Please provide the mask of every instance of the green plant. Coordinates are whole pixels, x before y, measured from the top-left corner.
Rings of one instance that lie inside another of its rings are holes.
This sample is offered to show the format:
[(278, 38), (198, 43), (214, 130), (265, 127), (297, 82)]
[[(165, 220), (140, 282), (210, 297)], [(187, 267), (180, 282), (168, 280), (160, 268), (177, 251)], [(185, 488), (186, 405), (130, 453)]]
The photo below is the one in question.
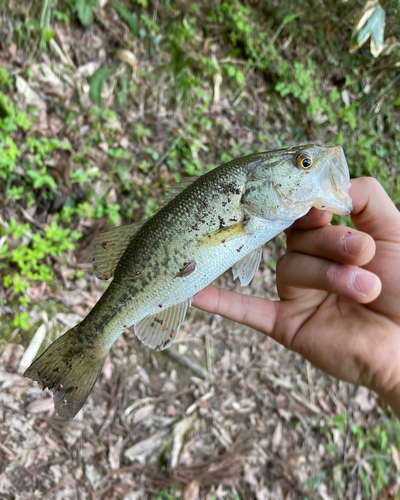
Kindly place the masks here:
[[(20, 129), (27, 132), (32, 123), (28, 118), (25, 112), (16, 110), (13, 104), (5, 94), (0, 91), (0, 178), (7, 179), (14, 169), (18, 158), (21, 157), (21, 153), (10, 134)], [(1, 79), (3, 87), (11, 84), (8, 74), (4, 69)]]
[(92, 19), (92, 15), (93, 7), (97, 5), (98, 4), (98, 0), (76, 0), (75, 7), (77, 13), (79, 18), (82, 24), (86, 26), (90, 24)]
[(115, 70), (116, 69), (102, 66), (95, 71), (92, 76), (90, 80), (90, 97), (93, 103), (100, 107), (102, 106), (102, 92), (105, 81), (109, 78), (115, 73)]
[(179, 492), (178, 488), (171, 486), (172, 487), (165, 488), (161, 490), (153, 496), (154, 500), (174, 500), (179, 497), (177, 495)]
[[(7, 262), (13, 264), (17, 270), (4, 276), (3, 283), (5, 287), (19, 303), (20, 307), (24, 307), (31, 301), (25, 294), (30, 282), (37, 281), (53, 282), (54, 273), (50, 265), (44, 263), (45, 260), (62, 256), (67, 249), (74, 249), (74, 242), (80, 238), (81, 234), (68, 228), (62, 228), (54, 221), (48, 226), (44, 227), (43, 233), (34, 232), (28, 223), (22, 224), (11, 218), (9, 226), (0, 230), (0, 235), (11, 236), (11, 244), (4, 243), (0, 252), (0, 265), (3, 269), (7, 268)], [(27, 311), (15, 315), (13, 319), (13, 325), (27, 330), (29, 326), (27, 319)]]
[(344, 471), (348, 470), (352, 474), (357, 474), (363, 488), (366, 498), (371, 497), (371, 492), (374, 488), (374, 495), (383, 493), (388, 485), (396, 483), (397, 471), (392, 459), (392, 448), (399, 449), (400, 443), (400, 423), (396, 420), (385, 420), (374, 428), (368, 429), (349, 421), (346, 413), (335, 417), (334, 421), (325, 433), (328, 438), (327, 450), (335, 455), (336, 460), (342, 461), (343, 451), (333, 444), (333, 439), (330, 428), (337, 429), (342, 437), (347, 439), (347, 447), (353, 446), (358, 450), (355, 461), (339, 463), (332, 469), (332, 473), (337, 473), (339, 468)]
[(110, 6), (111, 5), (116, 11), (120, 17), (125, 23), (129, 28), (134, 35), (137, 36), (139, 35), (139, 27), (137, 15), (133, 13), (127, 8), (123, 5), (118, 2), (111, 2)]
[(10, 90), (12, 87), (12, 83), (13, 83), (12, 79), (9, 74), (8, 70), (5, 68), (0, 68), (0, 89), (4, 91)]
[(182, 99), (187, 102), (197, 96), (201, 96), (204, 80), (201, 74), (202, 63), (198, 55), (198, 48), (201, 41), (201, 37), (197, 29), (195, 18), (184, 18), (182, 22), (175, 22), (170, 25), (168, 32), (168, 36), (171, 53), (171, 67), (175, 77), (176, 83), (176, 87), (178, 91), (177, 100)]
[(225, 73), (231, 78), (234, 78), (238, 84), (242, 84), (243, 83), (245, 79), (243, 71), (231, 64), (225, 64), (223, 68)]

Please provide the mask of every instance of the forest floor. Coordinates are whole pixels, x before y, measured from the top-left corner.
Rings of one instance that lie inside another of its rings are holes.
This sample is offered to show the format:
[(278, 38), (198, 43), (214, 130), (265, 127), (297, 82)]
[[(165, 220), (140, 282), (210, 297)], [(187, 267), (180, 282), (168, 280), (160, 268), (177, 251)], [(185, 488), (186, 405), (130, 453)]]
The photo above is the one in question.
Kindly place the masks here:
[[(327, 13), (322, 2), (255, 2), (234, 1), (186, 3), (136, 1), (106, 2), (92, 9), (92, 1), (10, 2), (0, 8), (0, 220), (0, 499), (174, 499), (324, 499), (400, 498), (400, 424), (372, 392), (335, 380), (257, 331), (191, 308), (175, 345), (158, 354), (143, 346), (130, 329), (116, 341), (90, 398), (72, 422), (55, 416), (51, 394), (20, 375), (34, 357), (90, 311), (107, 285), (93, 277), (90, 246), (96, 235), (114, 226), (144, 219), (153, 213), (170, 185), (188, 175), (198, 175), (228, 160), (253, 152), (308, 142), (344, 145), (353, 176), (373, 175), (381, 181), (395, 202), (399, 203), (400, 144), (397, 52), (374, 59), (366, 48), (355, 54), (347, 53), (351, 30), (359, 8), (338, 2)], [(266, 245), (260, 268), (250, 286), (241, 289), (228, 271), (216, 281), (218, 286), (276, 300), (275, 262), (286, 251), (283, 235)]]

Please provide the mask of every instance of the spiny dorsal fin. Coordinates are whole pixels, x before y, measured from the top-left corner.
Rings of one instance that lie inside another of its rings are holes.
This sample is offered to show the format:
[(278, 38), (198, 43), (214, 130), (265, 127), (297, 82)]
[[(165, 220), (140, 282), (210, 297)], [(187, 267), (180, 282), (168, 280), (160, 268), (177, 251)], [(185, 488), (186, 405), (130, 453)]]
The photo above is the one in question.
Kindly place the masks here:
[(199, 176), (193, 176), (189, 177), (182, 178), (178, 183), (173, 184), (167, 191), (164, 200), (162, 201), (158, 210), (159, 210), (165, 206), (173, 199), (199, 178)]
[(191, 303), (191, 299), (190, 299), (164, 310), (161, 310), (154, 315), (148, 316), (135, 325), (135, 334), (145, 345), (158, 351), (166, 349), (173, 343), (177, 336), (184, 319), (188, 307)]
[(103, 280), (107, 280), (113, 276), (117, 265), (132, 238), (142, 226), (143, 222), (112, 228), (111, 230), (96, 237), (94, 241), (93, 260), (93, 265), (96, 277)]
[(254, 250), (248, 254), (235, 264), (232, 268), (233, 279), (239, 278), (242, 286), (248, 285), (252, 280), (259, 266), (261, 260), (262, 254), (262, 246)]

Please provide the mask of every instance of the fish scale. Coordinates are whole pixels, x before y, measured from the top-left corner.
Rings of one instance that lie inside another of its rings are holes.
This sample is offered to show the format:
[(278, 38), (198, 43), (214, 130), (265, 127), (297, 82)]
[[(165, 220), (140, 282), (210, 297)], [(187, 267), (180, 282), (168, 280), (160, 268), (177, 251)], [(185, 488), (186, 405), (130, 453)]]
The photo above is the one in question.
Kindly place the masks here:
[(249, 283), (257, 270), (260, 260), (262, 246), (306, 213), (313, 205), (345, 216), (351, 209), (351, 200), (348, 195), (350, 185), (346, 160), (341, 147), (325, 148), (313, 144), (289, 149), (260, 153), (237, 159), (219, 167), (198, 178), (183, 181), (181, 185), (172, 188), (164, 204), (156, 214), (144, 223), (112, 229), (94, 240), (94, 266), (96, 274), (101, 280), (113, 276), (113, 280), (98, 302), (83, 321), (54, 342), (27, 370), (25, 375), (53, 390), (55, 406), (59, 416), (73, 418), (88, 396), (102, 368), (105, 359), (113, 343), (129, 326), (134, 325), (137, 337), (149, 347), (159, 350), (169, 347), (177, 336), (193, 296), (231, 267), (242, 283)]

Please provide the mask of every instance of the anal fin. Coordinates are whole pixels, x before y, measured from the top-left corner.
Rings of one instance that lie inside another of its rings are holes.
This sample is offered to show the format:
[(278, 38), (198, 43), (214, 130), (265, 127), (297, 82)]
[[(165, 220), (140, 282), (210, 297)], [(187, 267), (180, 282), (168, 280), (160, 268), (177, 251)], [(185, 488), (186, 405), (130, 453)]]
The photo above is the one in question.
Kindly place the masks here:
[(232, 268), (233, 279), (239, 278), (242, 286), (248, 285), (252, 280), (260, 264), (262, 256), (262, 246), (252, 251), (235, 264)]
[(191, 300), (187, 300), (183, 302), (156, 313), (156, 314), (148, 316), (135, 325), (135, 334), (144, 344), (158, 351), (166, 349), (173, 343), (177, 336), (184, 319), (188, 306), (191, 304)]

